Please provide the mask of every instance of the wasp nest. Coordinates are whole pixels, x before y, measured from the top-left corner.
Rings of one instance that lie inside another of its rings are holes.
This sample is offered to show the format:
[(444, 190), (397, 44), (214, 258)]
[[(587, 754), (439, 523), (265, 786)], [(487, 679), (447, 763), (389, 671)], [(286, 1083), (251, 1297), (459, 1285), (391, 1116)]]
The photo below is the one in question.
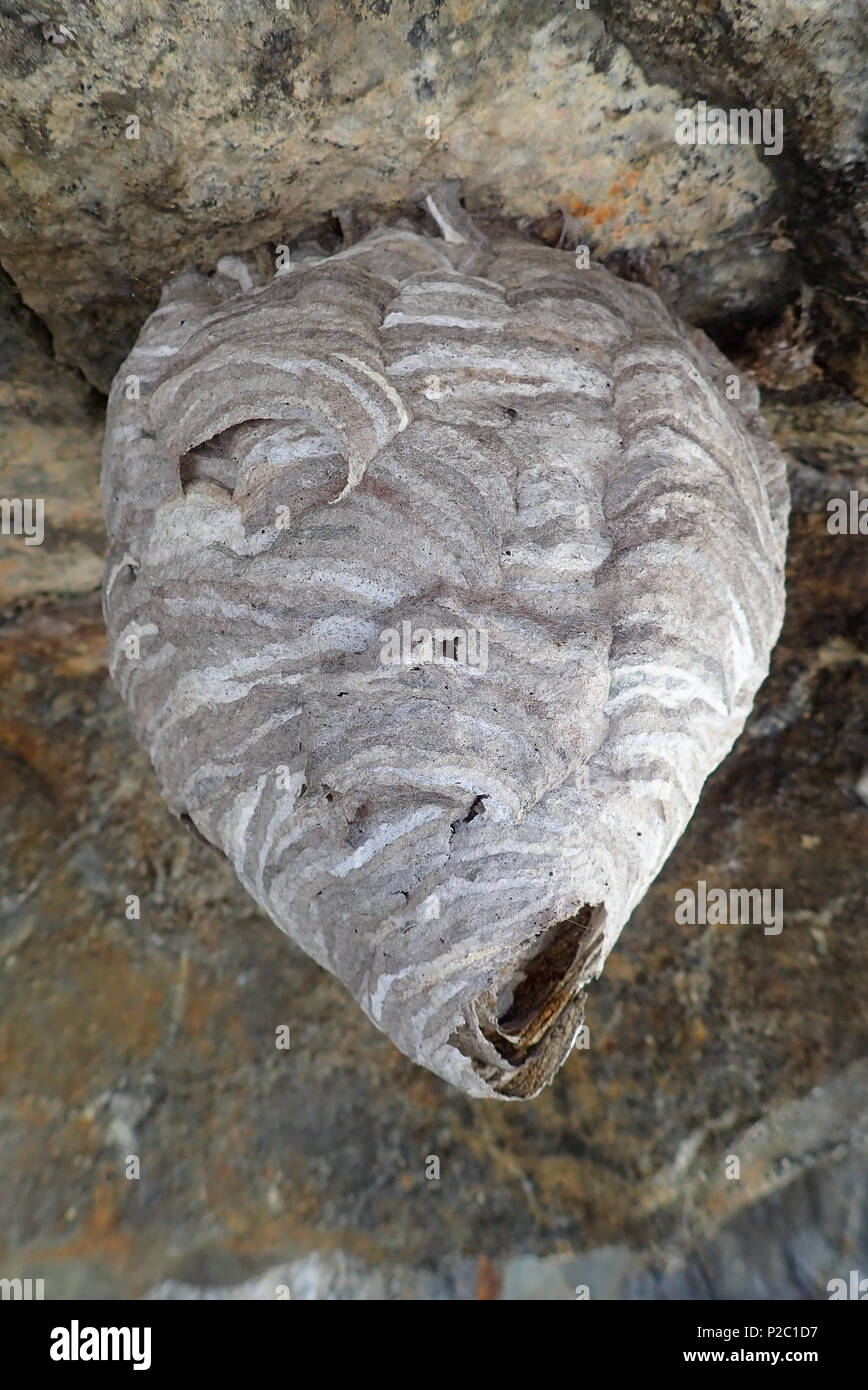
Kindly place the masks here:
[(104, 593), (113, 673), (171, 807), (228, 857), (248, 892), (305, 951), (344, 982), (370, 1018), (410, 1057), (473, 1096), (530, 1097), (552, 1078), (580, 1031), (586, 989), (691, 816), (703, 783), (742, 730), (782, 621), (787, 498), (784, 461), (758, 419), (756, 393), (701, 334), (675, 319), (651, 290), (517, 237), (478, 235), (429, 199), (442, 236), (384, 226), (333, 256), (307, 254), (263, 284), (243, 260), (224, 259), (213, 278), (188, 273), (169, 284), (112, 387), (102, 479), (111, 542)]

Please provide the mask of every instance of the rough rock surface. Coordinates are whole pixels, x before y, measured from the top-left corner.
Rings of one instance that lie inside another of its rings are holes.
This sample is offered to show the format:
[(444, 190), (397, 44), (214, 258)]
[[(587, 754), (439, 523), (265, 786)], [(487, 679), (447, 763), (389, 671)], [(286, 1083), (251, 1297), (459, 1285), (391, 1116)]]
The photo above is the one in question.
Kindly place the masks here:
[(551, 1079), (582, 1027), (585, 992), (693, 812), (704, 781), (740, 734), (781, 625), (788, 494), (784, 460), (757, 414), (758, 396), (702, 336), (674, 318), (654, 293), (558, 251), (455, 227), (429, 197), (446, 239), (386, 226), (333, 257), (307, 259), (256, 287), (188, 275), (170, 284), (118, 374), (109, 398), (102, 482), (110, 535), (105, 590), (111, 668), (170, 805), (231, 860), (243, 884), (289, 935), (338, 976), (403, 1052), (473, 1095), (528, 1098)]
[[(413, 0), (304, 0), (282, 10), (269, 0), (142, 0), (133, 11), (116, 0), (42, 0), (34, 16), (67, 22), (76, 39), (58, 48), (11, 4), (0, 4), (0, 101), (11, 114), (0, 132), (0, 261), (53, 333), (58, 351), (104, 390), (169, 274), (192, 263), (208, 270), (224, 253), (287, 240), (343, 206), (373, 217), (408, 201), (442, 177), (461, 177), (470, 209), (489, 207), (537, 220), (565, 213), (576, 236), (601, 253), (654, 251), (682, 272), (682, 310), (692, 318), (725, 317), (759, 304), (778, 309), (799, 278), (798, 256), (780, 236), (780, 218), (800, 214), (801, 198), (780, 186), (777, 162), (751, 147), (676, 145), (675, 112), (693, 97), (699, 69), (682, 62), (676, 82), (650, 80), (643, 71), (645, 40), (632, 54), (605, 26), (596, 5), (582, 12), (569, 0), (447, 0), (429, 5)], [(802, 22), (780, 20), (790, 55), (771, 94), (790, 122), (803, 78), (837, 63), (840, 88), (857, 92), (860, 52), (842, 42), (841, 6), (828, 0), (807, 32)], [(825, 114), (825, 142), (839, 154), (857, 117), (832, 102)], [(755, 21), (755, 4), (734, 5), (733, 62)], [(682, 0), (662, 9), (690, 33), (696, 6)], [(799, 163), (803, 131), (794, 127), (790, 160)], [(821, 180), (807, 230), (823, 215)], [(756, 69), (746, 58), (738, 72), (748, 86)], [(793, 51), (805, 57), (790, 88)]]
[(105, 543), (104, 524), (99, 503), (99, 459), (104, 423), (104, 400), (73, 371), (56, 363), (45, 327), (23, 305), (7, 278), (0, 271), (0, 497), (39, 500), (44, 503), (43, 542), (31, 545), (23, 534), (0, 538), (0, 609), (42, 593), (87, 593), (100, 581)]
[(782, 154), (771, 161), (801, 277), (817, 292), (817, 318), (823, 321), (823, 349), (830, 364), (864, 389), (868, 380), (868, 204), (868, 88), (863, 78), (868, 64), (868, 14), (861, 0), (770, 0), (730, 0), (720, 5), (695, 4), (692, 0), (604, 0), (600, 7), (610, 32), (639, 55), (646, 76), (686, 90), (688, 103), (701, 98), (724, 108), (776, 108), (782, 110), (785, 132)]
[[(862, 986), (868, 962), (864, 924), (868, 748), (864, 727), (868, 672), (863, 539), (827, 535), (824, 500), (804, 497), (791, 524), (788, 613), (769, 677), (743, 738), (707, 784), (697, 812), (588, 998), (589, 1049), (575, 1052), (543, 1095), (524, 1107), (473, 1102), (407, 1060), (367, 1022), (342, 986), (279, 934), (255, 908), (229, 868), (172, 820), (108, 675), (99, 597), (35, 606), (4, 625), (0, 647), (0, 737), (2, 802), (0, 1028), (3, 1213), (0, 1276), (47, 1277), (47, 1295), (135, 1296), (172, 1279), (197, 1287), (232, 1286), (298, 1260), (323, 1276), (296, 1286), (355, 1297), (361, 1285), (337, 1280), (342, 1268), (374, 1282), (406, 1275), (413, 1296), (427, 1297), (422, 1270), (438, 1271), (438, 1289), (491, 1298), (510, 1288), (569, 1297), (570, 1260), (613, 1247), (646, 1253), (653, 1268), (688, 1259), (690, 1295), (823, 1297), (827, 1280), (868, 1264), (864, 1219), (866, 1018)], [(748, 927), (676, 927), (673, 893), (699, 879), (725, 886), (774, 882), (783, 888), (786, 918), (779, 937)], [(586, 1279), (595, 1298), (636, 1260)], [(275, 1049), (275, 1027), (291, 1026), (291, 1049)], [(725, 1158), (742, 1155), (740, 1179), (725, 1178)], [(141, 1179), (125, 1178), (126, 1157), (141, 1156)], [(440, 1157), (440, 1181), (426, 1180), (427, 1156)], [(130, 894), (141, 898), (140, 919), (125, 916)]]

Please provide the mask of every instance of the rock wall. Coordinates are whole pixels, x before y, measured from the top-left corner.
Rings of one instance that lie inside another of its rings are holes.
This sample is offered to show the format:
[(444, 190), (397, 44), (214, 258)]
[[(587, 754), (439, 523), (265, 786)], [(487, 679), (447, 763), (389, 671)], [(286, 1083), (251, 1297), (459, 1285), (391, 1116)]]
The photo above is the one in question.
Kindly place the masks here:
[[(853, 42), (858, 4), (778, 6), (774, 18), (759, 19), (749, 2), (728, 6), (724, 65), (712, 67), (722, 46), (714, 21), (683, 0), (647, 9), (618, 3), (580, 10), (567, 0), (448, 0), (308, 1), (279, 8), (272, 0), (146, 0), (135, 6), (69, 1), (26, 14), (9, 4), (0, 7), (0, 101), (12, 112), (0, 135), (1, 262), (53, 333), (59, 353), (104, 390), (168, 273), (190, 264), (211, 269), (222, 253), (288, 239), (344, 206), (372, 216), (405, 202), (442, 177), (461, 177), (470, 209), (492, 208), (536, 221), (566, 214), (577, 233), (602, 253), (654, 251), (684, 274), (683, 309), (696, 318), (727, 317), (762, 302), (770, 313), (799, 279), (801, 259), (816, 265), (834, 241), (838, 289), (844, 269), (865, 272), (859, 241), (844, 251), (842, 217), (864, 193), (864, 170), (855, 153), (865, 97), (858, 85), (866, 51)], [(741, 147), (676, 145), (675, 111), (710, 90), (785, 109), (786, 154), (777, 159)], [(791, 181), (809, 167), (811, 198)], [(62, 21), (74, 36), (59, 44), (51, 38)], [(779, 232), (789, 216), (795, 241)]]

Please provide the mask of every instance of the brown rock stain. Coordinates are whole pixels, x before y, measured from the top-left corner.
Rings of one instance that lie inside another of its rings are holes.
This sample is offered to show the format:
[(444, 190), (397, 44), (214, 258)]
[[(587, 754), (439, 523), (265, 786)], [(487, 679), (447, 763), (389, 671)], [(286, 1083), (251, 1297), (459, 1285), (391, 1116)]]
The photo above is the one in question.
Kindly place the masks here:
[(475, 1293), (476, 1300), (487, 1301), (495, 1301), (499, 1299), (502, 1291), (502, 1279), (499, 1272), (491, 1259), (485, 1255), (481, 1255), (478, 1261), (476, 1274)]

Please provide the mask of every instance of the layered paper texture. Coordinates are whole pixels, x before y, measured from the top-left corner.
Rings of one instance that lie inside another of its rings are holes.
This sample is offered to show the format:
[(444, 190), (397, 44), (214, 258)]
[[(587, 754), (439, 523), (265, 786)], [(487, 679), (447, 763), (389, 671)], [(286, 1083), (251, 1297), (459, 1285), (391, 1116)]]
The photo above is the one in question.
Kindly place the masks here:
[(574, 263), (573, 255), (510, 238), (471, 239), (442, 221), (445, 238), (388, 226), (334, 256), (307, 256), (265, 284), (254, 284), (242, 261), (228, 261), (212, 279), (192, 273), (171, 282), (114, 382), (108, 412), (102, 487), (110, 535), (104, 597), (113, 673), (170, 806), (230, 860), (246, 889), (283, 930), (350, 989), (365, 1012), (410, 1057), (473, 1096), (531, 1097), (554, 1076), (581, 1027), (586, 990), (690, 818), (706, 779), (742, 730), (781, 624), (788, 497), (784, 461), (758, 418), (756, 391), (734, 371), (704, 336), (675, 319), (650, 289)]

